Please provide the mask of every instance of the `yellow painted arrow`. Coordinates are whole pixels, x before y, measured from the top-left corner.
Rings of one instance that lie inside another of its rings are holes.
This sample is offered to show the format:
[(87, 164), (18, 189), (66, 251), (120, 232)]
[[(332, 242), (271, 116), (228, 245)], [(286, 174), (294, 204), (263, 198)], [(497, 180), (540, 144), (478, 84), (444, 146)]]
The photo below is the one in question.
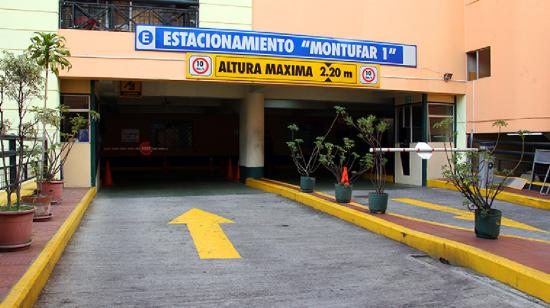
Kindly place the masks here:
[[(393, 198), (392, 200), (413, 205), (434, 210), (442, 212), (450, 213), (456, 215), (454, 218), (464, 220), (469, 220), (471, 221), (475, 219), (474, 213), (467, 211), (445, 206), (422, 201), (408, 198)], [(547, 231), (516, 221), (508, 218), (502, 217), (501, 224), (505, 226), (527, 230), (531, 231), (542, 232), (546, 233)]]
[(188, 228), (200, 258), (203, 259), (231, 259), (242, 258), (226, 236), (219, 224), (226, 223), (234, 223), (233, 221), (225, 218), (199, 209), (194, 208), (173, 219), (169, 224), (186, 224)]

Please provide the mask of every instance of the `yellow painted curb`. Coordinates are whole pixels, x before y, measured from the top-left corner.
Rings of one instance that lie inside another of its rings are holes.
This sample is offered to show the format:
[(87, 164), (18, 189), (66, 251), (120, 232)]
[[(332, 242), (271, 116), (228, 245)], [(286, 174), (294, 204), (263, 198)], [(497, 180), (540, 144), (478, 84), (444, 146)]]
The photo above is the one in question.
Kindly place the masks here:
[(454, 264), (467, 267), (545, 301), (550, 303), (550, 275), (543, 272), (488, 252), (478, 248), (444, 238), (413, 230), (392, 222), (345, 207), (338, 205), (326, 200), (282, 186), (264, 181), (248, 178), (245, 183), (250, 187), (277, 194), (299, 202), (384, 236), (425, 252), (435, 258), (443, 258)]
[[(550, 200), (547, 200), (530, 196), (525, 196), (504, 191), (497, 195), (496, 199), (520, 205), (532, 207), (546, 210), (550, 210)], [(453, 190), (457, 190), (455, 186), (451, 183), (443, 180), (427, 180), (427, 186), (430, 187), (439, 188)], [(482, 188), (482, 192), (484, 191)]]
[(0, 305), (0, 308), (32, 307), (40, 294), (56, 264), (63, 252), (68, 242), (79, 225), (80, 221), (94, 197), (96, 193), (96, 188), (90, 188), (83, 198), (50, 240), (26, 272), (8, 294), (4, 300)]

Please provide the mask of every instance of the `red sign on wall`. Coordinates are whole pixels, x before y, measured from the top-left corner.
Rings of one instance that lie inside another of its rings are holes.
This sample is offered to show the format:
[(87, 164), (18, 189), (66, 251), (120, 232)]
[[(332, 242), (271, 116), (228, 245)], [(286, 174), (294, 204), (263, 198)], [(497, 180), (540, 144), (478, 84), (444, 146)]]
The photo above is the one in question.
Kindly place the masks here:
[(143, 141), (139, 146), (139, 150), (142, 155), (147, 156), (151, 155), (152, 153), (152, 149), (151, 145), (149, 141)]

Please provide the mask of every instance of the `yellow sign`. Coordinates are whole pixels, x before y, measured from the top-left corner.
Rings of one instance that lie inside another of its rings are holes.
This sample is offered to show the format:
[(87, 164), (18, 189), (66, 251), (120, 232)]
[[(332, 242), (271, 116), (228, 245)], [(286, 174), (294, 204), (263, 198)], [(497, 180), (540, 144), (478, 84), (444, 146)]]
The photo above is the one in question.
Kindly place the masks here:
[(374, 64), (366, 64), (350, 62), (339, 62), (293, 59), (288, 58), (211, 54), (187, 53), (187, 62), (186, 79), (234, 80), (256, 82), (331, 85), (361, 87), (380, 87), (380, 82), (379, 74), (381, 66)]
[(198, 209), (194, 208), (168, 222), (171, 224), (186, 224), (193, 240), (200, 258), (203, 259), (229, 259), (242, 258), (226, 236), (219, 224), (226, 223), (232, 223), (234, 222), (226, 218)]

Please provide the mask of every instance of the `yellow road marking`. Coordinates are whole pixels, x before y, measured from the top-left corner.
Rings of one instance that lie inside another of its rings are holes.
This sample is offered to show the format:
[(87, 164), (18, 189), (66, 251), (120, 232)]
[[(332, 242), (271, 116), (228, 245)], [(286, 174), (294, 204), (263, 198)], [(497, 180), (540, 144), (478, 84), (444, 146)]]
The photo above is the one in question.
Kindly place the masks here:
[[(446, 224), (441, 223), (409, 216), (393, 213), (386, 212), (386, 214), (392, 216), (410, 220), (417, 221), (434, 225), (460, 230), (469, 231), (473, 231), (473, 228), (469, 228)], [(547, 244), (550, 244), (550, 241), (546, 240), (528, 237), (511, 234), (500, 234), (500, 237), (506, 237), (515, 238), (532, 241), (539, 242)]]
[(242, 258), (226, 236), (219, 224), (226, 223), (234, 223), (233, 221), (225, 218), (199, 209), (194, 208), (168, 222), (171, 224), (186, 224), (188, 228), (200, 258), (203, 259), (231, 259)]
[[(434, 210), (449, 213), (457, 215), (453, 217), (457, 219), (473, 221), (475, 217), (474, 218), (474, 213), (468, 211), (456, 209), (454, 208), (436, 204), (417, 200), (408, 198), (393, 198), (392, 200), (413, 205)], [(505, 226), (527, 230), (531, 231), (542, 232), (546, 233), (546, 231), (514, 220), (503, 217), (502, 218), (501, 224)]]

